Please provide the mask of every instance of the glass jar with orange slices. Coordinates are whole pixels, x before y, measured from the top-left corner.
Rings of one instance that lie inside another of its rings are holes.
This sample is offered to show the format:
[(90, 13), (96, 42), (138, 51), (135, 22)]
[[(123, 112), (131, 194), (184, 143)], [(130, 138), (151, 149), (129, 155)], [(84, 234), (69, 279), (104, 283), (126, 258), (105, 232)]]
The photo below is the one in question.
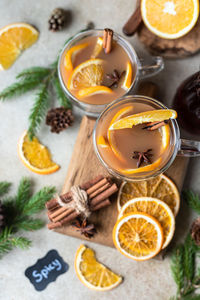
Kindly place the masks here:
[(108, 171), (116, 177), (129, 181), (143, 180), (157, 176), (165, 171), (172, 163), (178, 153), (182, 155), (191, 156), (196, 156), (200, 155), (200, 143), (198, 142), (180, 139), (179, 127), (175, 119), (177, 116), (176, 111), (169, 109), (159, 102), (151, 98), (143, 96), (126, 96), (110, 104), (98, 118), (94, 132), (94, 145), (95, 151), (102, 164), (106, 167)]
[(60, 55), (58, 66), (58, 72), (60, 81), (64, 91), (69, 98), (80, 108), (86, 112), (86, 114), (97, 117), (109, 103), (129, 93), (134, 87), (139, 77), (156, 73), (163, 68), (163, 62), (161, 58), (156, 58), (156, 62), (153, 62), (153, 66), (146, 66), (142, 67), (135, 51), (131, 45), (122, 37), (114, 32), (112, 42), (112, 49), (109, 53), (105, 53), (103, 46), (103, 30), (89, 30), (80, 33), (73, 37), (65, 46)]

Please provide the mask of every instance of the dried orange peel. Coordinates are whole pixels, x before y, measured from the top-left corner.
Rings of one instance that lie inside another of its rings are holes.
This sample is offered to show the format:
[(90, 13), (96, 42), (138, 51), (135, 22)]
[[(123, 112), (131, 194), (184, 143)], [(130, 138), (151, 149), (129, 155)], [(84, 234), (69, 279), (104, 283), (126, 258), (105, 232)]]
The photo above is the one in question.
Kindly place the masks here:
[(43, 175), (50, 174), (55, 172), (61, 167), (55, 163), (51, 160), (51, 155), (49, 151), (45, 146), (40, 143), (36, 137), (35, 136), (31, 142), (28, 137), (26, 130), (21, 137), (18, 143), (18, 153), (20, 158), (26, 167), (30, 170), (36, 173)]
[(23, 50), (27, 49), (28, 48), (34, 44), (37, 40), (39, 35), (39, 32), (32, 26), (28, 24), (24, 23), (14, 23), (6, 26), (0, 29), (0, 70), (9, 69), (16, 60)]
[(122, 277), (116, 274), (100, 263), (96, 260), (95, 255), (93, 250), (83, 245), (81, 245), (77, 250), (74, 264), (76, 273), (80, 281), (87, 287), (96, 291), (107, 291), (112, 289), (118, 286), (122, 281)]

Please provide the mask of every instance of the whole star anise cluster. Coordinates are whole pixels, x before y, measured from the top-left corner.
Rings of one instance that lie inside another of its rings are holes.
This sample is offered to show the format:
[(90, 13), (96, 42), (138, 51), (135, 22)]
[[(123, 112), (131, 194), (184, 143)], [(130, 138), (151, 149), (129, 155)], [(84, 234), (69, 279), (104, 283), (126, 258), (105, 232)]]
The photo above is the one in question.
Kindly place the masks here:
[(93, 237), (96, 232), (96, 230), (94, 224), (89, 224), (87, 220), (87, 219), (82, 220), (80, 219), (76, 219), (76, 220), (72, 225), (78, 229), (76, 230), (82, 234), (80, 235), (83, 235), (88, 238), (89, 238)]
[(134, 151), (134, 155), (131, 157), (134, 159), (138, 159), (137, 166), (139, 168), (143, 162), (148, 163), (146, 164), (151, 164), (151, 160), (150, 158), (154, 155), (150, 152), (152, 152), (152, 149), (148, 149), (147, 151), (143, 152), (138, 151)]
[(110, 88), (114, 87), (115, 88), (119, 87), (118, 86), (118, 84), (121, 78), (125, 75), (125, 71), (124, 71), (120, 73), (115, 69), (114, 69), (112, 73), (106, 74), (106, 76), (110, 81), (111, 79), (111, 84), (107, 86)]

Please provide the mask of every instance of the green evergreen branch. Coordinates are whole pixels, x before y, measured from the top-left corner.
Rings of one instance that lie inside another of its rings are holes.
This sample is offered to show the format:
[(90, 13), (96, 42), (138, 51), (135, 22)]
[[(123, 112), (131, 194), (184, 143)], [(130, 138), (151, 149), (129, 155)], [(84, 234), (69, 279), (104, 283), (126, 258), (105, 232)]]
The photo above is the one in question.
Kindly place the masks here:
[(29, 123), (28, 134), (30, 139), (32, 140), (32, 139), (35, 135), (41, 123), (44, 118), (49, 105), (48, 98), (49, 98), (48, 85), (49, 82), (47, 82), (41, 84), (36, 97), (35, 102), (30, 114), (29, 119), (30, 125)]
[(19, 73), (16, 77), (18, 79), (24, 78), (29, 79), (43, 79), (50, 75), (52, 69), (51, 68), (39, 67), (33, 67), (26, 69)]
[(194, 277), (195, 271), (195, 246), (193, 241), (191, 238), (190, 234), (188, 234), (185, 240), (184, 247), (184, 265), (185, 275), (189, 283), (191, 283)]
[(19, 185), (16, 198), (16, 205), (20, 211), (21, 210), (22, 210), (25, 204), (26, 203), (27, 203), (31, 195), (31, 183), (30, 179), (26, 178), (22, 178)]
[(60, 103), (60, 105), (65, 107), (66, 108), (71, 108), (72, 106), (69, 100), (66, 96), (60, 84), (59, 80), (57, 76), (55, 76), (53, 81), (53, 85), (56, 93), (57, 98)]
[(19, 230), (32, 231), (40, 229), (44, 226), (44, 222), (42, 220), (38, 219), (33, 219), (29, 217), (22, 217), (24, 218), (19, 218), (16, 223), (16, 226), (18, 229)]
[(11, 183), (4, 181), (6, 182), (0, 182), (0, 196), (2, 196), (8, 193), (9, 189), (10, 189)]
[(171, 258), (171, 268), (173, 277), (175, 282), (176, 282), (177, 286), (177, 293), (179, 294), (184, 285), (184, 247), (181, 245), (174, 250), (174, 251)]
[(188, 206), (192, 209), (198, 214), (200, 214), (200, 200), (198, 195), (193, 193), (192, 191), (184, 191), (183, 193), (183, 197), (186, 202), (187, 202)]

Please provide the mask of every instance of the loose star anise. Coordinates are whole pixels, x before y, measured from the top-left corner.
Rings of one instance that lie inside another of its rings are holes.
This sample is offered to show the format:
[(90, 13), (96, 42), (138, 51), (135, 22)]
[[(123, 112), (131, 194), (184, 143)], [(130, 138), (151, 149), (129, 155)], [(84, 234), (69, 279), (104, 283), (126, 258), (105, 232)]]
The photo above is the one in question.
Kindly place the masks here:
[(82, 234), (80, 235), (83, 235), (88, 238), (94, 237), (92, 236), (97, 232), (95, 228), (94, 224), (88, 224), (88, 223), (87, 219), (84, 219), (83, 221), (79, 219), (76, 219), (76, 220), (72, 225), (78, 229), (76, 230)]
[(134, 159), (138, 159), (137, 166), (139, 168), (143, 162), (148, 163), (146, 164), (151, 164), (150, 156), (151, 157), (154, 155), (150, 152), (152, 152), (152, 149), (148, 149), (147, 151), (143, 152), (138, 151), (134, 151), (134, 155), (131, 157)]
[(106, 74), (106, 77), (111, 80), (112, 80), (112, 83), (107, 87), (111, 88), (112, 87), (117, 88), (118, 86), (118, 84), (120, 80), (125, 73), (125, 71), (123, 71), (120, 75), (119, 73), (115, 68), (112, 73), (108, 74)]

